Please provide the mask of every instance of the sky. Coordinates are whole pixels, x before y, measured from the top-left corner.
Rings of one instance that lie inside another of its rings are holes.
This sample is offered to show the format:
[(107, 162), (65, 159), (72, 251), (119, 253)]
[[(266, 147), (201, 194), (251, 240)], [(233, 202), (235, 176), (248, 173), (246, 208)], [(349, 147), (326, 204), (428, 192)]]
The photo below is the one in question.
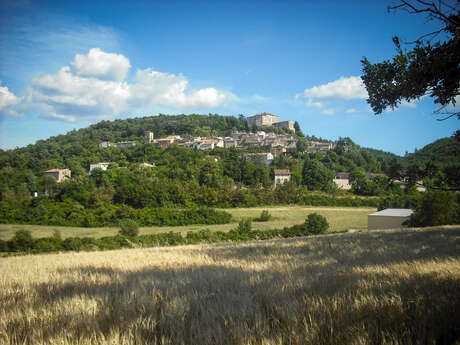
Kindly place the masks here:
[(440, 25), (423, 17), (402, 12), (387, 12), (388, 0), (269, 1), (199, 1), (94, 1), (0, 0), (0, 149), (12, 149), (105, 120), (123, 119), (164, 114), (189, 114), (252, 115), (266, 111), (278, 115), (280, 120), (298, 120), (303, 133), (332, 140), (348, 136), (357, 144), (403, 155), (443, 137), (450, 136), (459, 128), (460, 121), (455, 118), (440, 122), (433, 112), (437, 108), (429, 96), (378, 115), (373, 114), (366, 101), (367, 93), (360, 77), (362, 70), (361, 59), (365, 56), (373, 63), (392, 58), (395, 53), (392, 37), (398, 35), (402, 41), (411, 41)]

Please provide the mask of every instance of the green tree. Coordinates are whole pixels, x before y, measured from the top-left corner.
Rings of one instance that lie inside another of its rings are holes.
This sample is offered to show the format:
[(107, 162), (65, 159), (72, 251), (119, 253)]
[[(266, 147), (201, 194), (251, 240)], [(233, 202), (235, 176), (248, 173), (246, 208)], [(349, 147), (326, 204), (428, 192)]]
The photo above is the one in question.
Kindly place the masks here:
[(325, 167), (323, 163), (317, 160), (313, 159), (307, 159), (304, 163), (302, 174), (302, 183), (307, 186), (311, 190), (316, 190), (320, 189), (323, 190), (327, 190), (328, 186), (332, 183), (333, 172)]
[[(403, 10), (410, 13), (427, 15), (429, 20), (436, 20), (440, 25), (439, 29), (433, 32), (422, 35), (412, 43), (414, 47), (409, 50), (402, 48), (398, 37), (392, 37), (397, 51), (392, 61), (387, 60), (380, 63), (373, 64), (365, 57), (361, 60), (363, 67), (362, 79), (366, 87), (369, 97), (368, 102), (376, 114), (380, 114), (384, 110), (389, 107), (393, 109), (403, 101), (413, 101), (427, 94), (434, 98), (434, 102), (440, 106), (437, 112), (445, 112), (447, 106), (455, 104), (460, 88), (460, 2), (454, 3), (444, 1), (400, 0), (394, 5), (389, 7), (389, 11), (396, 10)], [(450, 117), (456, 115), (460, 118), (460, 112), (448, 112)], [(443, 41), (435, 40), (436, 37), (446, 37)]]
[(304, 137), (304, 135), (302, 131), (301, 130), (299, 123), (296, 121), (295, 120), (294, 127), (296, 135), (300, 137)]
[(130, 238), (135, 237), (139, 234), (139, 229), (138, 225), (134, 220), (130, 219), (123, 219), (119, 221), (120, 231), (119, 229), (119, 234)]
[(321, 234), (326, 232), (329, 227), (329, 225), (326, 218), (317, 213), (312, 213), (307, 216), (307, 217), (305, 221), (305, 228), (308, 233), (313, 234)]
[(455, 198), (455, 194), (450, 192), (442, 191), (427, 191), (422, 198), (422, 199), (411, 218), (409, 222), (411, 226), (432, 226), (459, 223), (459, 205)]

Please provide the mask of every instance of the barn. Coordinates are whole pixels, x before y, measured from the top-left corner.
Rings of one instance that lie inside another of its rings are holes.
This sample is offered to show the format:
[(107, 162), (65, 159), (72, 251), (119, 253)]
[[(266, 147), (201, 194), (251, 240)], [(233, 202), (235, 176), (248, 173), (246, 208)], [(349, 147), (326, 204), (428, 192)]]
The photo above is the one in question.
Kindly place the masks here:
[(400, 228), (404, 227), (403, 223), (410, 218), (414, 210), (408, 209), (393, 209), (389, 208), (389, 209), (382, 210), (368, 215), (368, 230), (381, 229), (387, 229)]

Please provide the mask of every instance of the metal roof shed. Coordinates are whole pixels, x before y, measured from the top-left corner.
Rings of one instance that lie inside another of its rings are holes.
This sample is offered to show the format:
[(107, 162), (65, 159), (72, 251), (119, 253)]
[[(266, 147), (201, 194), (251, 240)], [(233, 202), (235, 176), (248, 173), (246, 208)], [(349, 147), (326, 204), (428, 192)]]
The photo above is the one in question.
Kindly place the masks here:
[(413, 210), (409, 209), (386, 209), (368, 215), (368, 230), (381, 229), (389, 229), (400, 228), (404, 227), (403, 224), (404, 221), (408, 220), (413, 212)]

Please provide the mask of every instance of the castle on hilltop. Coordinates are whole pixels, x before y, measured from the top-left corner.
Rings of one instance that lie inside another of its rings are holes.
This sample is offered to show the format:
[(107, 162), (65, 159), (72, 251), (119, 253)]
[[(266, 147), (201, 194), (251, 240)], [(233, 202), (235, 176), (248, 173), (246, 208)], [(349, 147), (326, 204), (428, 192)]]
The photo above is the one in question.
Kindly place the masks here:
[(265, 112), (264, 113), (258, 114), (248, 117), (247, 116), (248, 125), (251, 126), (263, 127), (264, 126), (270, 126), (287, 128), (295, 132), (294, 123), (294, 121), (290, 120), (278, 122), (278, 116)]

